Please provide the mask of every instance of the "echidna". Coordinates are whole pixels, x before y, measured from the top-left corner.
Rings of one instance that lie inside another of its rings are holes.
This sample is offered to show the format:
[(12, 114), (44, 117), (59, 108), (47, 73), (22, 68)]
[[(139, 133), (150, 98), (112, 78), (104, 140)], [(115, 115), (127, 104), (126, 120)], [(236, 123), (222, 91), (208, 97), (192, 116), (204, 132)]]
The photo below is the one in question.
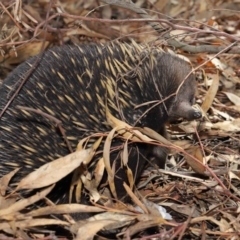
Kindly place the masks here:
[[(8, 108), (0, 121), (0, 177), (16, 167), (22, 167), (13, 180), (14, 182), (45, 163), (70, 153), (62, 136), (48, 119), (32, 112), (23, 112), (16, 108), (17, 105), (39, 109), (60, 120), (73, 149), (75, 148), (79, 140), (88, 135), (100, 132), (108, 132), (112, 129), (106, 122), (106, 106), (113, 116), (133, 126), (147, 127), (165, 135), (165, 124), (171, 117), (182, 117), (188, 119), (195, 119), (201, 116), (200, 112), (192, 108), (195, 91), (195, 79), (190, 66), (186, 61), (174, 55), (165, 52), (159, 47), (115, 42), (110, 44), (102, 45), (95, 44), (80, 46), (67, 46), (55, 47), (44, 52), (38, 65), (31, 74), (19, 93)], [(2, 110), (14, 91), (18, 87), (26, 73), (38, 58), (35, 56), (18, 66), (4, 81), (0, 88), (0, 110)], [(148, 153), (145, 144), (136, 144), (129, 144), (129, 166), (137, 180), (147, 163)], [(125, 194), (122, 184), (127, 178), (125, 171), (121, 166), (119, 150), (111, 155), (111, 162), (116, 161), (116, 185), (118, 197), (122, 198)], [(158, 166), (164, 166), (166, 153), (161, 154), (161, 148), (152, 148), (152, 153), (158, 160)], [(65, 185), (61, 186), (63, 192), (56, 192), (59, 198), (69, 189), (69, 182), (65, 181)], [(123, 143), (120, 139), (115, 141), (116, 146), (122, 147)]]

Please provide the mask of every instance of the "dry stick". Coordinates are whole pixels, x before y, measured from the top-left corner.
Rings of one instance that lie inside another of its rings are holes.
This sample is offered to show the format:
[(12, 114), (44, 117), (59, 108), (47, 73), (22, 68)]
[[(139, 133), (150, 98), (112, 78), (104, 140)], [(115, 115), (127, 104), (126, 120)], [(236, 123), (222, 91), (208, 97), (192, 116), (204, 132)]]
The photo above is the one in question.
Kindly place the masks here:
[[(116, 6), (131, 10), (132, 11), (138, 14), (144, 19), (149, 22), (149, 23), (156, 31), (157, 32), (161, 34), (164, 30), (157, 20), (154, 20), (151, 22), (148, 20), (153, 18), (144, 10), (138, 7), (130, 0), (126, 1), (120, 0), (99, 0), (107, 4)], [(169, 45), (173, 46), (184, 51), (191, 52), (191, 53), (208, 52), (213, 52), (214, 51), (210, 51), (213, 47), (208, 45), (193, 46), (180, 42), (174, 38), (174, 37), (170, 32), (166, 32), (164, 39), (168, 41)], [(225, 36), (229, 36), (227, 33), (211, 31), (202, 31), (196, 28), (192, 28), (180, 26), (182, 27), (178, 29), (196, 31), (199, 33), (201, 32), (210, 33), (210, 32), (215, 35)], [(166, 20), (162, 20), (159, 22), (165, 23), (169, 25), (174, 29), (178, 25), (175, 25)], [(224, 48), (221, 47), (214, 47), (215, 51), (214, 52), (219, 51), (220, 51)], [(234, 41), (240, 41), (240, 38), (236, 37)]]
[[(152, 18), (146, 11), (141, 8), (137, 7), (131, 0), (126, 1), (120, 0), (100, 0), (100, 1), (110, 5), (112, 5), (124, 8), (132, 11), (136, 13), (142, 17), (144, 19), (152, 19)], [(161, 33), (166, 30), (162, 27), (159, 23), (159, 22), (156, 21), (148, 23), (153, 27), (151, 28), (155, 29), (159, 34)]]
[[(53, 19), (60, 16), (65, 17), (66, 17), (78, 20), (87, 21), (99, 22), (110, 23), (110, 24), (115, 23), (119, 23), (141, 22), (145, 22), (154, 23), (156, 22), (161, 23), (161, 22), (174, 27), (174, 29), (182, 29), (187, 30), (193, 32), (209, 34), (211, 34), (219, 36), (223, 36), (238, 42), (240, 41), (240, 38), (233, 35), (228, 34), (224, 32), (220, 32), (207, 30), (202, 30), (197, 28), (189, 27), (184, 27), (179, 25), (175, 25), (164, 19), (157, 19), (155, 20), (151, 18), (149, 19), (136, 19), (114, 20), (110, 20), (104, 19), (92, 18), (77, 16), (65, 13), (58, 13), (53, 15), (38, 25), (35, 29), (33, 37), (35, 38), (38, 34), (37, 33), (40, 28), (48, 22)], [(200, 53), (204, 52), (211, 53), (216, 53), (223, 50), (224, 48), (225, 47), (207, 45), (193, 46), (179, 42), (175, 39), (174, 40), (174, 36), (170, 36), (170, 34), (168, 34), (165, 38), (169, 37), (169, 39), (166, 39), (170, 45), (188, 52), (195, 53)], [(28, 41), (19, 41), (17, 42), (0, 44), (0, 47), (4, 46), (8, 46), (22, 44)], [(228, 53), (240, 53), (240, 51), (239, 46), (228, 51)], [(47, 27), (47, 29), (49, 29), (56, 32), (56, 31), (61, 32), (67, 31), (70, 29), (55, 29), (51, 27)]]
[[(210, 168), (206, 165), (201, 164), (211, 173), (211, 174), (214, 178), (226, 192), (227, 193), (231, 196), (236, 200), (239, 201), (240, 199), (238, 198), (229, 191), (222, 182)], [(235, 42), (231, 44), (227, 47), (215, 55), (210, 58), (207, 62), (212, 60), (212, 59), (216, 57), (220, 54), (224, 52), (230, 48), (235, 44), (237, 43)], [(205, 155), (203, 147), (201, 143), (201, 140), (198, 134), (196, 129), (195, 128), (195, 132), (198, 138), (203, 154)], [(207, 63), (205, 61), (204, 63), (200, 65), (196, 68), (193, 70), (196, 70), (200, 68), (201, 67)], [(183, 83), (179, 86), (179, 87), (177, 91), (178, 92), (180, 88)], [(190, 73), (185, 77), (187, 78), (191, 73)], [(201, 162), (199, 161), (198, 161), (199, 163)]]
[[(29, 77), (32, 73), (39, 63), (41, 59), (42, 54), (43, 56), (43, 51), (46, 39), (47, 32), (45, 30), (44, 35), (43, 42), (40, 50), (41, 54), (39, 54), (36, 60), (33, 64), (31, 68), (28, 70), (23, 78), (21, 83), (5, 106), (4, 107), (0, 113), (0, 121), (3, 115), (14, 99), (19, 93), (23, 86), (27, 81)], [(50, 10), (52, 4), (51, 0), (49, 5), (46, 17), (48, 20), (49, 16)], [(44, 22), (44, 29), (46, 29), (47, 22), (48, 21)]]
[[(205, 169), (209, 171), (214, 178), (219, 184), (227, 194), (237, 201), (240, 201), (240, 198), (237, 197), (231, 193), (221, 181), (211, 169), (206, 165), (205, 165), (199, 160), (195, 157), (183, 150), (182, 148), (175, 145), (174, 144), (170, 145), (162, 144), (162, 143), (157, 145), (168, 148), (171, 148), (178, 151), (183, 153), (192, 159), (197, 162), (204, 167), (205, 167)], [(132, 129), (128, 129), (129, 131), (135, 135), (140, 139), (142, 139), (134, 132), (130, 130)], [(197, 131), (195, 131), (198, 138), (199, 142), (201, 142), (200, 139), (199, 134), (198, 136)], [(134, 140), (131, 142), (141, 142), (143, 141)]]
[[(231, 197), (237, 201), (240, 201), (240, 199), (231, 193), (227, 188), (217, 176), (212, 170), (212, 169), (207, 166), (209, 165), (203, 165), (205, 164), (201, 163), (211, 174), (213, 177), (225, 191), (226, 194)], [(205, 158), (204, 148), (202, 144), (201, 140), (196, 128), (195, 129), (195, 133), (197, 137), (200, 144), (201, 149), (204, 155)], [(199, 159), (198, 162), (200, 163)]]
[(12, 16), (8, 10), (2, 3), (3, 2), (0, 2), (0, 6), (4, 9), (2, 10), (5, 11), (8, 15), (10, 18), (14, 23), (17, 27), (23, 31), (23, 30), (19, 24)]
[[(66, 17), (78, 20), (86, 21), (90, 21), (106, 23), (121, 23), (142, 22), (149, 22), (150, 24), (153, 22), (163, 23), (171, 26), (173, 30), (174, 29), (177, 30), (182, 30), (204, 34), (211, 34), (219, 36), (222, 36), (231, 39), (235, 41), (240, 41), (240, 38), (234, 35), (233, 35), (223, 32), (215, 30), (215, 31), (208, 30), (204, 30), (193, 27), (182, 26), (180, 25), (174, 24), (165, 19), (154, 19), (150, 18), (146, 19), (136, 19), (138, 18), (132, 19), (123, 19), (119, 20), (105, 19), (93, 18), (78, 16), (73, 15), (65, 13), (59, 13), (51, 16), (47, 21), (49, 21), (59, 16)], [(37, 30), (45, 23), (43, 22), (36, 27), (35, 33), (36, 35)], [(200, 45), (204, 47), (210, 45)], [(171, 38), (175, 37), (174, 35), (169, 37)], [(68, 29), (63, 30), (68, 32)], [(184, 44), (188, 46), (190, 45)], [(218, 48), (219, 47), (215, 48), (218, 49)]]
[[(14, 99), (18, 94), (22, 88), (23, 86), (26, 82), (28, 78), (34, 70), (34, 69), (38, 64), (40, 60), (40, 54), (37, 59), (32, 66), (27, 72), (18, 88), (16, 89), (14, 93), (10, 99), (4, 107), (0, 113), (0, 120), (7, 109)], [(42, 47), (44, 45), (43, 43)]]
[(213, 56), (209, 58), (209, 59), (198, 66), (191, 71), (185, 78), (178, 88), (175, 94), (176, 95), (177, 95), (185, 81), (190, 75), (193, 71), (195, 71), (204, 66), (204, 65), (212, 60), (222, 53), (226, 52), (229, 49), (237, 43), (238, 42), (234, 42), (228, 46), (224, 48), (219, 52)]
[[(228, 38), (235, 41), (240, 41), (240, 38), (234, 35), (231, 35), (227, 33), (215, 30), (204, 30), (193, 27), (182, 26), (180, 25), (174, 24), (165, 19), (151, 19), (153, 18), (145, 19), (136, 19), (138, 18), (132, 19), (128, 19), (116, 20), (93, 18), (78, 16), (72, 15), (65, 13), (58, 13), (60, 14), (55, 14), (51, 16), (48, 20), (49, 21), (59, 16), (66, 17), (78, 20), (87, 21), (99, 22), (106, 23), (121, 23), (142, 22), (147, 22), (151, 23), (154, 22), (163, 23), (171, 26), (173, 28), (171, 29), (179, 30), (183, 30), (192, 32), (196, 32), (198, 34), (211, 34)], [(63, 29), (55, 28), (48, 26), (48, 30), (53, 32), (60, 31), (65, 32), (70, 30), (68, 29)], [(36, 27), (35, 32), (35, 37), (37, 31), (44, 23), (45, 22), (42, 22)], [(201, 45), (201, 47), (209, 47), (209, 46), (210, 45)], [(215, 49), (219, 49), (219, 47), (214, 47), (214, 50)], [(172, 37), (170, 38), (174, 37), (176, 36), (170, 36)], [(213, 47), (214, 46), (210, 46), (211, 47)]]
[(170, 239), (176, 239), (175, 236), (176, 238), (178, 234), (179, 235), (178, 238), (178, 240), (179, 240), (183, 239), (185, 231), (187, 230), (187, 228), (189, 225), (193, 215), (196, 207), (193, 207), (189, 215), (187, 220), (181, 225), (171, 237)]

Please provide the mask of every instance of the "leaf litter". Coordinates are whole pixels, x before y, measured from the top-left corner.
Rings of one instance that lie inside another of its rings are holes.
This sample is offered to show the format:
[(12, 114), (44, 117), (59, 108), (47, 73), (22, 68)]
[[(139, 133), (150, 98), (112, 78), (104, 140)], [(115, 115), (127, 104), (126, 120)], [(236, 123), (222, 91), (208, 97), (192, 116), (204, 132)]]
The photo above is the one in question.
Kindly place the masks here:
[[(239, 182), (240, 174), (239, 170), (240, 94), (240, 60), (239, 53), (222, 53), (217, 56), (210, 53), (191, 54), (175, 49), (180, 54), (191, 61), (194, 67), (202, 66), (196, 72), (198, 82), (197, 105), (201, 106), (204, 117), (201, 121), (171, 123), (168, 127), (171, 142), (154, 133), (141, 129), (133, 130), (131, 126), (121, 125), (111, 118), (113, 130), (107, 137), (103, 154), (94, 173), (95, 179), (85, 170), (84, 166), (92, 157), (96, 149), (86, 149), (82, 147), (73, 153), (46, 165), (25, 177), (11, 193), (5, 197), (9, 182), (17, 171), (9, 173), (1, 180), (0, 213), (0, 228), (4, 235), (0, 235), (0, 239), (7, 239), (6, 235), (23, 239), (30, 237), (40, 239), (56, 239), (51, 229), (45, 226), (62, 226), (70, 233), (63, 238), (91, 239), (104, 229), (110, 230), (119, 229), (116, 234), (119, 239), (143, 238), (176, 239), (239, 239), (240, 228), (239, 223)], [(100, 7), (95, 1), (62, 0), (51, 8), (52, 13), (70, 13), (51, 20), (48, 24), (48, 31), (43, 31), (47, 5), (47, 1), (17, 1), (12, 5), (3, 0), (1, 6), (0, 60), (1, 64), (0, 78), (4, 79), (15, 66), (28, 58), (39, 53), (49, 46), (65, 43), (73, 43), (77, 44), (95, 42), (103, 43), (116, 38), (127, 40), (133, 37), (137, 42), (156, 41), (158, 35), (148, 24), (141, 22), (129, 22), (125, 24), (76, 20), (70, 15), (94, 17), (100, 19), (129, 19), (139, 17), (129, 10), (123, 10), (115, 6)], [(239, 1), (197, 1), (188, 1), (136, 1), (136, 5), (153, 11), (151, 16), (158, 17), (165, 14), (175, 19), (175, 24), (184, 24), (182, 20), (188, 19), (188, 23), (193, 27), (201, 29), (210, 29), (214, 27), (216, 31), (223, 31), (239, 38), (240, 34), (239, 19)], [(131, 141), (143, 141), (167, 147), (172, 150), (164, 170), (150, 166), (143, 174), (137, 190), (133, 192), (133, 177), (130, 170), (128, 174), (130, 184), (125, 187), (135, 206), (125, 204), (118, 201), (114, 202), (111, 196), (116, 196), (116, 190), (112, 178), (115, 170), (109, 166), (109, 156), (112, 138), (121, 135), (125, 140), (124, 164), (128, 164), (126, 145)], [(76, 168), (86, 173), (73, 184), (78, 190), (76, 196), (71, 196), (80, 199), (83, 187), (89, 191), (92, 206), (81, 204), (55, 204), (46, 198), (56, 182)], [(173, 36), (186, 43), (200, 45), (206, 43), (210, 46), (229, 46), (229, 40), (210, 34), (199, 33), (196, 38), (194, 34), (187, 34), (186, 29), (176, 29)], [(105, 204), (97, 203), (101, 196), (98, 189), (105, 168), (108, 173), (111, 193), (107, 193)], [(70, 213), (95, 212), (99, 214), (79, 222), (75, 222)], [(34, 195), (19, 200), (19, 189), (38, 189)], [(40, 200), (46, 201), (46, 206), (33, 207)], [(156, 206), (163, 206), (164, 210), (156, 211)], [(158, 205), (150, 207), (146, 200)], [(165, 211), (171, 218), (162, 218)], [(161, 40), (162, 47), (167, 48), (163, 40)], [(56, 165), (59, 170), (54, 172)], [(72, 157), (78, 159), (72, 162)]]

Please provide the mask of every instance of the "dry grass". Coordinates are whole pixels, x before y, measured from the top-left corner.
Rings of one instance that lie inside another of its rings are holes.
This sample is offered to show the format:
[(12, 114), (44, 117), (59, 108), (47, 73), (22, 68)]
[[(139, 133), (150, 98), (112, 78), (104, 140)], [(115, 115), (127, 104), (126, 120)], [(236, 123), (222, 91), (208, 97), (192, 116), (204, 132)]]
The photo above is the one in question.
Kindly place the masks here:
[[(93, 235), (104, 227), (121, 229), (117, 236), (121, 239), (141, 238), (148, 239), (155, 236), (161, 239), (240, 239), (239, 210), (240, 195), (239, 188), (240, 173), (239, 169), (240, 97), (240, 57), (239, 53), (214, 52), (215, 47), (221, 46), (227, 48), (234, 40), (238, 41), (234, 46), (239, 48), (240, 28), (240, 19), (239, 12), (234, 11), (239, 8), (239, 1), (176, 1), (177, 5), (168, 1), (137, 1), (137, 6), (148, 9), (151, 16), (170, 21), (176, 28), (170, 29), (168, 24), (161, 36), (149, 25), (143, 21), (112, 22), (108, 19), (126, 19), (141, 18), (130, 10), (108, 5), (103, 6), (97, 1), (69, 0), (53, 1), (49, 4), (44, 0), (28, 1), (13, 1), (3, 0), (0, 4), (1, 14), (0, 31), (0, 78), (4, 79), (9, 72), (16, 66), (31, 56), (35, 55), (47, 48), (55, 45), (70, 44), (78, 44), (94, 42), (106, 42), (118, 39), (128, 42), (132, 37), (138, 42), (158, 41), (166, 48), (174, 48), (167, 45), (169, 39), (164, 38), (166, 32), (170, 31), (180, 42), (193, 46), (208, 46), (211, 53), (204, 51), (200, 53), (190, 54), (175, 48), (175, 52), (182, 54), (190, 60), (196, 70), (198, 85), (197, 104), (202, 107), (204, 115), (203, 119), (189, 123), (181, 122), (169, 125), (169, 131), (172, 142), (171, 148), (172, 152), (165, 170), (150, 168), (145, 171), (139, 184), (139, 193), (150, 201), (165, 207), (167, 212), (172, 216), (172, 220), (163, 219), (156, 211), (156, 206), (143, 199), (139, 201), (135, 194), (128, 189), (129, 194), (135, 203), (145, 212), (141, 213), (131, 206), (127, 206), (122, 203), (91, 206), (71, 204), (63, 206), (50, 203), (45, 197), (52, 187), (45, 189), (40, 193), (27, 199), (16, 202), (14, 194), (9, 199), (1, 198), (0, 211), (0, 228), (2, 232), (0, 239), (11, 239), (15, 236), (19, 239), (25, 239), (29, 237), (37, 239), (64, 239), (68, 238), (91, 239)], [(76, 223), (67, 213), (82, 212), (104, 212), (89, 219)], [(45, 199), (49, 206), (27, 211), (28, 206), (33, 204), (40, 199)], [(55, 225), (66, 229), (57, 237), (50, 226)], [(1, 183), (1, 193), (3, 194), (11, 176), (7, 175)], [(37, 175), (35, 180), (24, 179), (28, 183), (40, 182)], [(94, 197), (98, 198), (98, 192), (89, 188)], [(57, 213), (63, 217), (59, 218), (47, 218)], [(144, 231), (153, 226), (158, 226), (151, 231)], [(58, 172), (57, 177), (61, 177), (62, 172)], [(201, 30), (213, 31), (210, 34)], [(200, 31), (194, 31), (193, 27)]]

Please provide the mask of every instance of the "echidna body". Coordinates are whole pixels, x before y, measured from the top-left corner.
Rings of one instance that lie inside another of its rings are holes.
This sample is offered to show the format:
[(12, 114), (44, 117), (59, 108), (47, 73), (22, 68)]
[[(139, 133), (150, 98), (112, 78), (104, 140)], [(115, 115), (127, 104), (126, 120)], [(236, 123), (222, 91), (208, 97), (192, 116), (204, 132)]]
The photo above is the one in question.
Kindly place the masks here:
[[(199, 118), (201, 114), (191, 107), (194, 99), (195, 89), (195, 80), (188, 63), (178, 57), (164, 52), (161, 48), (132, 44), (115, 43), (104, 45), (68, 46), (56, 47), (44, 52), (39, 63), (5, 113), (0, 121), (0, 156), (1, 162), (0, 177), (17, 167), (22, 167), (13, 181), (23, 177), (34, 169), (61, 156), (65, 156), (69, 151), (62, 136), (57, 130), (55, 125), (46, 118), (38, 114), (17, 109), (17, 105), (38, 109), (60, 120), (73, 149), (75, 149), (79, 140), (93, 133), (108, 132), (112, 129), (106, 122), (106, 105), (113, 116), (133, 126), (148, 127), (164, 135), (166, 121), (172, 117), (181, 117), (189, 119)], [(0, 88), (0, 109), (1, 111), (21, 82), (24, 76), (34, 63), (37, 57), (33, 57), (17, 67), (5, 80)], [(129, 165), (137, 179), (146, 164), (147, 153), (145, 144), (130, 144), (129, 149)], [(127, 182), (127, 177), (125, 173), (125, 169), (121, 168), (119, 152), (111, 155), (111, 161), (116, 160), (116, 184), (118, 196), (123, 197), (125, 192), (122, 186), (123, 181)], [(156, 101), (161, 101), (177, 91), (177, 95), (173, 96), (153, 107)], [(65, 181), (66, 185), (62, 185), (61, 189), (66, 192), (69, 190), (69, 183)], [(157, 148), (152, 153), (157, 156), (161, 156), (161, 149)], [(165, 161), (162, 157), (159, 161), (159, 166), (163, 165)], [(120, 146), (124, 143), (119, 139), (115, 144)], [(56, 192), (60, 199), (63, 192)]]

